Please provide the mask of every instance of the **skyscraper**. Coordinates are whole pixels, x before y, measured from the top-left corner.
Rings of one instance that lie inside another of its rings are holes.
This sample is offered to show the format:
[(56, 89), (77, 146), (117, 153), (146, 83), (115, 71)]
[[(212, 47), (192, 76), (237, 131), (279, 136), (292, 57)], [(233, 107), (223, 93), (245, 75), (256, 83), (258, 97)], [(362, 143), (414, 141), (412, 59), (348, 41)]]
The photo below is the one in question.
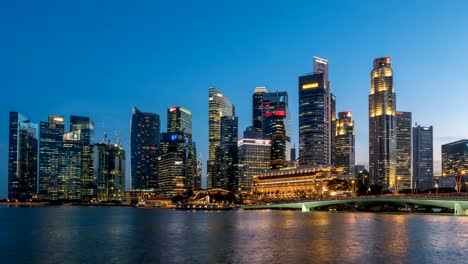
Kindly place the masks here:
[(116, 144), (112, 144), (109, 142), (95, 144), (96, 153), (95, 158), (96, 178), (96, 192), (98, 201), (106, 201), (121, 202), (125, 196), (124, 194), (125, 190), (125, 152), (122, 147), (121, 147)]
[(411, 189), (411, 168), (412, 164), (411, 160), (412, 152), (411, 132), (412, 132), (411, 126), (412, 122), (411, 116), (411, 112), (404, 112), (398, 111), (395, 113), (396, 121), (396, 162), (397, 160), (396, 169), (396, 190), (399, 191), (405, 189)]
[(299, 161), (300, 165), (325, 165), (327, 166), (331, 164), (331, 131), (331, 121), (332, 115), (330, 85), (328, 78), (328, 61), (314, 56), (314, 73), (299, 77)]
[(143, 113), (134, 107), (132, 111), (131, 130), (131, 180), (133, 189), (154, 189), (158, 187), (158, 167), (157, 169), (160, 144), (160, 119), (158, 114), (148, 113)]
[(383, 58), (378, 58), (374, 60), (374, 67), (371, 73), (371, 90), (369, 98), (369, 176), (372, 184), (382, 184), (384, 188), (390, 189), (394, 189), (396, 180), (396, 123), (395, 121), (396, 97), (393, 86), (393, 72), (390, 64), (391, 60), (388, 56)]
[(288, 96), (287, 92), (272, 92), (263, 94), (263, 130), (264, 136), (263, 138), (271, 140), (271, 167), (274, 169), (286, 167), (290, 158), (290, 143), (291, 139), (290, 134), (290, 116), (288, 104)]
[(335, 151), (336, 155), (335, 166), (340, 172), (341, 170), (346, 180), (355, 178), (355, 173), (354, 169), (355, 163), (355, 145), (354, 122), (352, 119), (352, 114), (349, 110), (348, 112), (340, 112), (338, 115), (338, 120), (336, 120), (336, 137), (335, 135), (336, 142), (334, 146)]
[(56, 199), (58, 192), (58, 185), (60, 149), (63, 142), (64, 128), (64, 116), (48, 116), (48, 122), (40, 122), (40, 140), (39, 153), (40, 151), (39, 160), (39, 194), (44, 195), (50, 199)]
[(413, 172), (412, 189), (416, 189), (425, 190), (433, 188), (433, 127), (424, 127), (417, 125), (419, 126), (413, 127)]
[(17, 112), (10, 112), (9, 123), (9, 152), (8, 175), (8, 195), (9, 199), (30, 199), (37, 192), (38, 154), (38, 128), (37, 124), (32, 123), (29, 119)]
[(253, 176), (263, 173), (270, 168), (270, 162), (271, 142), (270, 140), (252, 139), (245, 138), (238, 141), (239, 160), (238, 187), (242, 191), (248, 191), (251, 189)]
[(94, 123), (91, 118), (87, 117), (77, 116), (70, 116), (70, 132), (80, 130), (81, 140), (83, 145), (93, 145), (94, 143)]
[(455, 178), (456, 182), (456, 189), (459, 191), (464, 184), (468, 175), (468, 140), (464, 139), (442, 145), (442, 176)]
[(336, 160), (336, 147), (335, 149), (336, 143), (336, 129), (337, 123), (336, 125), (337, 120), (336, 115), (336, 98), (334, 94), (330, 92), (330, 144), (330, 165), (335, 166)]
[(190, 137), (191, 141), (192, 129), (192, 115), (191, 111), (183, 107), (172, 107), (168, 108), (167, 115), (167, 132), (172, 133), (176, 133), (180, 132)]
[(219, 147), (219, 151), (216, 152), (216, 156), (217, 164), (219, 164), (219, 169), (216, 174), (214, 183), (213, 187), (228, 190), (235, 190), (237, 187), (237, 179), (238, 157), (238, 150), (237, 146), (238, 136), (238, 118), (235, 116), (222, 116), (221, 119), (221, 125), (220, 129), (221, 143)]
[(221, 117), (225, 116), (229, 117), (235, 115), (235, 110), (234, 106), (228, 98), (223, 95), (220, 91), (213, 87), (209, 87), (209, 153), (207, 171), (207, 187), (212, 189), (214, 181), (216, 178), (215, 174), (218, 172), (214, 169), (220, 165), (216, 163), (216, 154), (217, 150), (221, 145)]
[(59, 162), (58, 191), (57, 198), (62, 199), (77, 200), (82, 198), (81, 193), (83, 184), (82, 180), (83, 168), (83, 148), (81, 130), (71, 131), (73, 132), (64, 133), (61, 146), (59, 150)]
[(263, 95), (268, 92), (266, 88), (267, 87), (256, 87), (254, 93), (252, 97), (252, 122), (253, 138), (259, 138), (263, 136)]

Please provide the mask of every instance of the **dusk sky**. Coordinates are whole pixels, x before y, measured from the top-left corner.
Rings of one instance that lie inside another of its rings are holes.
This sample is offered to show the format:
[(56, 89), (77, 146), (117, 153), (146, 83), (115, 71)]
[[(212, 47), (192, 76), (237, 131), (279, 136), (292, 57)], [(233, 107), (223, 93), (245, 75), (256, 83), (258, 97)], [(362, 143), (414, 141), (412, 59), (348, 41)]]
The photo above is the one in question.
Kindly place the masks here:
[(468, 1), (241, 1), (1, 1), (0, 6), (0, 157), (0, 197), (6, 196), (8, 152), (8, 111), (19, 111), (36, 123), (47, 120), (48, 115), (65, 115), (68, 129), (69, 115), (90, 116), (96, 123), (95, 141), (102, 141), (104, 128), (113, 137), (114, 131), (118, 130), (127, 154), (127, 189), (130, 179), (129, 168), (130, 154), (129, 146), (131, 109), (134, 105), (142, 111), (158, 113), (161, 117), (162, 131), (166, 131), (166, 110), (172, 106), (184, 106), (192, 111), (194, 136), (204, 167), (208, 153), (208, 87), (213, 86), (222, 91), (235, 104), (239, 122), (239, 135), (251, 122), (251, 96), (256, 86), (265, 86), (272, 91), (285, 91), (289, 93), (292, 128), (292, 143), (298, 143), (298, 76), (312, 72), (312, 57), (318, 56), (329, 60), (329, 74), (332, 90), (337, 99), (337, 111), (352, 110), (356, 126), (356, 163), (368, 165), (368, 97), (370, 90), (370, 73), (374, 57), (391, 56), (398, 111), (412, 111), (414, 123), (434, 126), (434, 170), (440, 174), (441, 144), (468, 137), (467, 105), (468, 91)]

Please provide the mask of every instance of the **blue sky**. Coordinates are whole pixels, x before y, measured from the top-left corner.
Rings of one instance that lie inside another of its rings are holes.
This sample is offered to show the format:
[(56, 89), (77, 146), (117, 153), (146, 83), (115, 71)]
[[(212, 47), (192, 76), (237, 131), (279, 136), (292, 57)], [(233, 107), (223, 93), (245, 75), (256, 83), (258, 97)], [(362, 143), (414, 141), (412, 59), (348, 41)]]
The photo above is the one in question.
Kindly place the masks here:
[(19, 111), (35, 122), (46, 121), (49, 114), (66, 115), (92, 116), (96, 124), (96, 140), (102, 139), (104, 128), (112, 134), (114, 130), (119, 130), (129, 159), (129, 130), (132, 105), (143, 111), (159, 113), (162, 118), (162, 128), (166, 130), (166, 111), (168, 107), (180, 105), (193, 111), (194, 136), (201, 158), (206, 160), (208, 145), (208, 87), (213, 85), (231, 99), (236, 106), (241, 131), (251, 123), (251, 94), (256, 86), (266, 86), (271, 90), (289, 91), (292, 120), (292, 140), (297, 143), (298, 76), (312, 71), (312, 56), (318, 56), (329, 59), (332, 90), (337, 96), (337, 111), (352, 110), (356, 123), (356, 159), (359, 164), (368, 164), (368, 99), (372, 62), (375, 57), (391, 56), (398, 110), (413, 112), (413, 122), (434, 126), (434, 144), (435, 172), (440, 171), (440, 144), (468, 137), (468, 123), (464, 122), (468, 109), (466, 102), (468, 83), (468, 21), (466, 1), (401, 1), (1, 1), (0, 6), (0, 131), (0, 196), (5, 195), (7, 182), (8, 136), (8, 111)]

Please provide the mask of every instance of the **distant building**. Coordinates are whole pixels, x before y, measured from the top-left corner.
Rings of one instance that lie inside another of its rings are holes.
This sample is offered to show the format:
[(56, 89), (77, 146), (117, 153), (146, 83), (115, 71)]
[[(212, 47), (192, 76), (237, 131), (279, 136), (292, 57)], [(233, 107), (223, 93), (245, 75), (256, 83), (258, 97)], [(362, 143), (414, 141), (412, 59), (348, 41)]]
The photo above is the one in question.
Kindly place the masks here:
[(59, 191), (59, 167), (60, 153), (59, 151), (63, 143), (63, 139), (65, 123), (65, 118), (62, 116), (48, 116), (48, 122), (40, 122), (39, 165), (39, 194), (44, 195), (50, 199), (56, 199)]
[(160, 144), (160, 118), (158, 114), (148, 113), (144, 113), (133, 107), (132, 113), (131, 128), (131, 181), (133, 189), (158, 189), (158, 160)]
[(412, 176), (412, 169), (411, 171), (412, 163), (412, 123), (411, 112), (404, 112), (398, 111), (395, 112), (396, 122), (396, 162), (397, 160), (396, 169), (396, 191), (407, 189), (411, 189)]
[(355, 178), (354, 165), (355, 167), (355, 145), (354, 122), (352, 119), (352, 114), (349, 110), (348, 112), (340, 112), (338, 115), (338, 119), (334, 122), (336, 126), (334, 130), (336, 132), (335, 139), (335, 143), (333, 148), (335, 155), (335, 165), (336, 169), (342, 172), (345, 179), (349, 180)]
[(294, 145), (292, 149), (291, 147), (290, 154), (290, 161), (295, 161), (297, 160), (296, 153), (297, 151), (295, 145)]
[(180, 132), (189, 137), (191, 141), (192, 129), (192, 115), (191, 111), (183, 107), (177, 106), (179, 107), (174, 107), (168, 108), (167, 115), (167, 127), (168, 133), (176, 133)]
[(252, 186), (252, 180), (255, 175), (258, 175), (263, 173), (270, 168), (270, 163), (271, 141), (269, 140), (251, 139), (245, 138), (238, 141), (239, 160), (238, 187), (241, 191), (249, 191)]
[(391, 61), (390, 57), (383, 57), (374, 60), (374, 67), (371, 73), (371, 89), (369, 97), (369, 176), (372, 184), (377, 184), (382, 185), (386, 189), (394, 189), (396, 181), (396, 122), (395, 118), (396, 106), (396, 96), (393, 85), (393, 72), (391, 66)]
[(125, 150), (116, 144), (104, 143), (95, 144), (95, 150), (96, 188), (96, 193), (98, 201), (105, 201), (122, 202), (125, 197)]
[(461, 185), (462, 187), (467, 180), (468, 172), (468, 140), (465, 139), (442, 145), (442, 178), (451, 177), (456, 179), (456, 188), (458, 191)]
[(275, 169), (277, 168), (286, 167), (290, 158), (290, 144), (291, 140), (290, 133), (290, 116), (288, 104), (288, 96), (287, 92), (272, 92), (263, 94), (263, 128), (264, 138), (271, 140), (271, 167)]
[(427, 127), (417, 126), (412, 128), (413, 132), (413, 180), (412, 189), (416, 189), (425, 190), (430, 189), (434, 186), (433, 181), (433, 126)]
[(221, 126), (220, 130), (221, 142), (219, 149), (217, 153), (217, 162), (219, 165), (219, 171), (213, 186), (215, 188), (219, 188), (227, 190), (236, 190), (237, 186), (237, 172), (239, 160), (238, 157), (238, 150), (237, 146), (238, 136), (238, 118), (234, 116), (229, 117), (225, 116), (221, 118)]
[(177, 195), (183, 194), (187, 191), (186, 184), (186, 159), (185, 152), (173, 152), (171, 151), (167, 153), (160, 156), (159, 165), (159, 189), (164, 197), (171, 197)]
[(266, 87), (256, 87), (254, 93), (252, 97), (252, 133), (254, 133), (247, 138), (258, 138), (260, 139), (263, 135), (263, 121), (264, 117), (263, 112), (263, 95), (267, 93), (268, 93)]
[(332, 97), (330, 91), (330, 83), (328, 77), (328, 61), (314, 56), (314, 73), (299, 77), (299, 165), (323, 165), (327, 166), (331, 165), (331, 141), (332, 129), (331, 127), (333, 114), (332, 113)]
[(59, 173), (58, 189), (57, 199), (81, 200), (82, 176), (82, 165), (83, 159), (82, 154), (83, 148), (81, 134), (81, 130), (65, 133), (63, 136), (63, 141), (59, 151), (60, 155), (59, 162)]
[(38, 125), (31, 122), (28, 118), (17, 112), (10, 112), (9, 121), (9, 151), (8, 174), (8, 199), (29, 199), (37, 193), (38, 159)]

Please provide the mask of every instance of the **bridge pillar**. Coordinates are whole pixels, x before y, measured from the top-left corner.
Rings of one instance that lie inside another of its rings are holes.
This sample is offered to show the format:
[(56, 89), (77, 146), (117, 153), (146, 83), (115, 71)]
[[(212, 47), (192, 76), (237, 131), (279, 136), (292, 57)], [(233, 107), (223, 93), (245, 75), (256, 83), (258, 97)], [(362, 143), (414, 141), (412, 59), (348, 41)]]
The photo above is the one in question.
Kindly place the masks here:
[(454, 206), (454, 215), (468, 215), (468, 209), (464, 209), (459, 203), (455, 203)]
[(302, 212), (309, 212), (310, 210), (310, 208), (305, 205), (307, 204), (302, 203)]

